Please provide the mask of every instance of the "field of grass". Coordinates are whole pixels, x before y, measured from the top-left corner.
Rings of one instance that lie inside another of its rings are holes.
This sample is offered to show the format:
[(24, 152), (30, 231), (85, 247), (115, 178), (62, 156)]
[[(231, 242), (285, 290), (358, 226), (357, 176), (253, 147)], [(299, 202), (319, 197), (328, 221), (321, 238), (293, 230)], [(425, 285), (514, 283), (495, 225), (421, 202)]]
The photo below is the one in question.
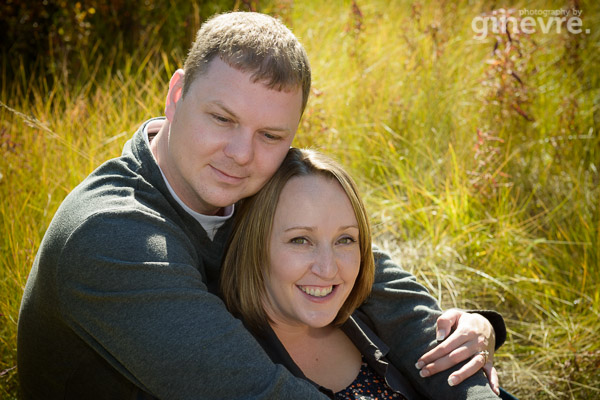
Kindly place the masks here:
[[(508, 340), (495, 357), (502, 385), (522, 399), (600, 399), (600, 129), (600, 6), (595, 0), (566, 2), (396, 1), (325, 2), (280, 0), (258, 9), (279, 14), (306, 46), (313, 68), (313, 91), (294, 145), (316, 147), (337, 157), (358, 179), (372, 217), (377, 242), (394, 254), (396, 260), (426, 284), (445, 307), (491, 308), (503, 313), (509, 330)], [(142, 120), (162, 114), (168, 79), (182, 63), (188, 43), (175, 50), (163, 48), (150, 36), (135, 54), (101, 54), (92, 48), (79, 51), (77, 70), (58, 59), (44, 60), (34, 69), (14, 58), (2, 60), (0, 103), (0, 399), (17, 397), (16, 326), (23, 287), (45, 229), (64, 196), (100, 163), (117, 155)], [(547, 32), (502, 34), (476, 39), (472, 19), (482, 15), (503, 16), (502, 6), (514, 8), (513, 17), (524, 18), (518, 10), (580, 10), (584, 32), (576, 34), (554, 28)]]

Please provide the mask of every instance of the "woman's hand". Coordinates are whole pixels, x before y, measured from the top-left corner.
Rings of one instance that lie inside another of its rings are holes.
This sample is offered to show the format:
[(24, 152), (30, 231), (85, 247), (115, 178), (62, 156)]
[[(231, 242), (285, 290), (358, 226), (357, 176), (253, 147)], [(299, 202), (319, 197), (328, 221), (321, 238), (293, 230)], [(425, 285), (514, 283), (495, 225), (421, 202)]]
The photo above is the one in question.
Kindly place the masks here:
[(456, 309), (451, 309), (444, 312), (437, 320), (437, 340), (442, 343), (422, 356), (415, 365), (420, 371), (421, 376), (426, 377), (448, 369), (465, 360), (470, 359), (461, 369), (451, 374), (448, 381), (451, 386), (456, 385), (474, 374), (483, 367), (485, 373), (494, 392), (499, 395), (499, 385), (497, 372), (493, 365), (493, 359), (495, 344), (495, 335), (493, 327), (485, 317), (475, 313), (469, 313)]

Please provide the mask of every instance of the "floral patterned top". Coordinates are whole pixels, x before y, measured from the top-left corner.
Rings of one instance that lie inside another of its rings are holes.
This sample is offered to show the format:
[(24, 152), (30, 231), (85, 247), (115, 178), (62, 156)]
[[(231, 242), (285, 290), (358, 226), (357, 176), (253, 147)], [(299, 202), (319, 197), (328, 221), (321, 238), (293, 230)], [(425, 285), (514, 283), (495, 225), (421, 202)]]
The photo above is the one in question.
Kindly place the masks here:
[(401, 400), (407, 399), (402, 395), (392, 390), (386, 383), (384, 378), (380, 376), (368, 365), (363, 356), (362, 357), (362, 364), (358, 375), (354, 381), (345, 389), (335, 393), (335, 399), (344, 400), (390, 399)]

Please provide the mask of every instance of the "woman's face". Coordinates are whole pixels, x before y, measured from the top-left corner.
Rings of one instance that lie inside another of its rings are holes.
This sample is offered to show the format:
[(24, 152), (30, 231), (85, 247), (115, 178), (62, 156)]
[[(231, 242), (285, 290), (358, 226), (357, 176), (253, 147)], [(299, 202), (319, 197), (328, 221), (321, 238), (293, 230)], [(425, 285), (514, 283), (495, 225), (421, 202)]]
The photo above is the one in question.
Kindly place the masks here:
[(270, 241), (270, 272), (265, 278), (267, 301), (264, 302), (267, 313), (277, 326), (304, 327), (318, 328), (326, 326), (332, 322), (351, 291), (360, 269), (359, 230), (357, 220), (350, 202), (341, 186), (337, 181), (319, 176), (293, 177), (283, 188), (275, 214)]

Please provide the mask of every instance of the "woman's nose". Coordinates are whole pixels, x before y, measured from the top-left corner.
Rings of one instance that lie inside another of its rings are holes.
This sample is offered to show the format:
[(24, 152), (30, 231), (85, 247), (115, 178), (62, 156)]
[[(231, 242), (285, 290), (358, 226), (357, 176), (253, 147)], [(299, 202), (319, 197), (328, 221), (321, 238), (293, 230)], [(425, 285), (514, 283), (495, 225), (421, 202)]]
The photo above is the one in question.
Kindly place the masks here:
[(314, 273), (323, 279), (332, 279), (336, 276), (338, 267), (333, 249), (329, 246), (321, 246), (316, 253), (315, 261), (313, 261), (312, 272)]

